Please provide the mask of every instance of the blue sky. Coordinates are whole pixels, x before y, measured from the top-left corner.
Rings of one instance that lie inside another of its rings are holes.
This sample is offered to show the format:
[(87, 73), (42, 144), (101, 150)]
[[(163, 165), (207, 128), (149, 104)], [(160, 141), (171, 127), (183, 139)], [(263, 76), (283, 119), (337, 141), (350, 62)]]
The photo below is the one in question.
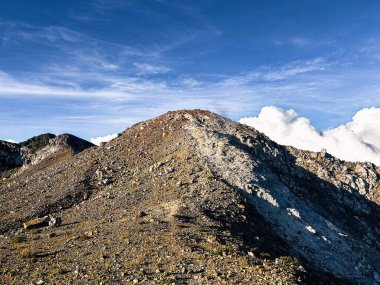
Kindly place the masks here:
[(198, 108), (211, 110), (233, 119), (257, 115), (262, 107), (269, 105), (296, 110), (298, 114), (310, 118), (315, 126), (320, 130), (337, 126), (350, 120), (357, 111), (366, 107), (380, 107), (380, 1), (271, 0), (253, 1), (215, 1), (123, 0), (54, 1), (0, 0), (0, 139), (13, 139), (19, 141), (44, 132), (71, 133), (87, 139), (122, 131), (133, 123), (159, 115), (169, 110)]

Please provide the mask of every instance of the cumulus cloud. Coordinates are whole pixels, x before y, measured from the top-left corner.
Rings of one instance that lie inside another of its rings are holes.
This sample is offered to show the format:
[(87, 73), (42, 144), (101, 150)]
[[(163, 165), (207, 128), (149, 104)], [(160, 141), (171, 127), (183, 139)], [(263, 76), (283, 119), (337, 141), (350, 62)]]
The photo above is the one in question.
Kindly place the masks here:
[(293, 110), (286, 110), (272, 106), (268, 106), (263, 108), (257, 117), (253, 117), (241, 118), (238, 122), (251, 126), (264, 133), (273, 140), (280, 144), (293, 146), (304, 150), (319, 151), (324, 148), (333, 155), (341, 159), (349, 161), (370, 161), (380, 166), (380, 108), (366, 108), (359, 111), (353, 116), (352, 121), (334, 128), (319, 132), (312, 124), (309, 119), (300, 116)]
[(96, 145), (100, 145), (103, 142), (107, 142), (117, 137), (119, 135), (115, 134), (109, 134), (111, 135), (101, 136), (103, 137), (92, 138), (91, 137), (90, 142)]

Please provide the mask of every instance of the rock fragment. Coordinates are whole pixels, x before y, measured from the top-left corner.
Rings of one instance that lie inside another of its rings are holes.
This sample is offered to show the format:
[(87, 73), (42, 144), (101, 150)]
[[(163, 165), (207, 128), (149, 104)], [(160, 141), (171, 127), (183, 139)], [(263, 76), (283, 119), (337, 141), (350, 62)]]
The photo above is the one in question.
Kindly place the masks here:
[(36, 218), (28, 221), (23, 224), (24, 229), (27, 230), (37, 229), (43, 227), (49, 226), (49, 220), (50, 220), (48, 216), (45, 216), (41, 218)]

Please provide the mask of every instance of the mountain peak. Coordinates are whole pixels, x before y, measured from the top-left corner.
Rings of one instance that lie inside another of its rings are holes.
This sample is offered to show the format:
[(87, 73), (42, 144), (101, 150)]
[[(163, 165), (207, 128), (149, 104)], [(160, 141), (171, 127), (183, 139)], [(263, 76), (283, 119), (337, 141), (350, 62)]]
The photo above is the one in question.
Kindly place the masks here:
[[(358, 283), (365, 284), (377, 284), (379, 276), (380, 231), (377, 222), (380, 217), (379, 204), (379, 173), (373, 164), (344, 162), (322, 152), (309, 152), (276, 144), (260, 132), (208, 111), (198, 110), (179, 110), (136, 124), (108, 143), (98, 148), (91, 148), (64, 160), (41, 166), (7, 179), (0, 187), (1, 199), (8, 203), (0, 203), (1, 223), (0, 229), (6, 237), (22, 235), (31, 251), (42, 255), (57, 251), (57, 257), (52, 259), (43, 258), (37, 260), (38, 267), (57, 266), (71, 272), (77, 271), (76, 267), (85, 268), (87, 273), (69, 273), (62, 276), (48, 276), (48, 281), (95, 283), (104, 278), (110, 278), (114, 284), (136, 280), (150, 284), (156, 279), (163, 282), (183, 282), (187, 284), (212, 283), (246, 284), (259, 283), (263, 280), (272, 283), (296, 284), (302, 281), (312, 284), (320, 282), (336, 284)], [(6, 246), (1, 249), (9, 257), (3, 266), (12, 269), (16, 263), (27, 264), (11, 251), (12, 244), (0, 239)], [(33, 218), (51, 216), (42, 224), (37, 240), (32, 232), (20, 229), (23, 223), (31, 224), (38, 223)], [(49, 228), (45, 222), (54, 218), (62, 219), (62, 226)], [(100, 270), (106, 260), (110, 265), (104, 275)], [(77, 140), (71, 136), (63, 135), (59, 141)], [(76, 259), (76, 264), (61, 262)], [(21, 275), (19, 280), (24, 280), (27, 275)]]

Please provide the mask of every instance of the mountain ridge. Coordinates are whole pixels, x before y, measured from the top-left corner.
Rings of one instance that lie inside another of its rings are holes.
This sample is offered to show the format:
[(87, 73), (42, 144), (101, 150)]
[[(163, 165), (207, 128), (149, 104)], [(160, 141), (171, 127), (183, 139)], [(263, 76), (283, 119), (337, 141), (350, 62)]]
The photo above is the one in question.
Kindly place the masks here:
[[(172, 281), (180, 284), (197, 284), (250, 283), (269, 284), (281, 281), (290, 284), (337, 284), (341, 283), (378, 284), (380, 277), (377, 270), (379, 264), (379, 172), (374, 164), (343, 162), (324, 152), (316, 153), (278, 145), (260, 132), (207, 111), (197, 110), (184, 110), (167, 113), (154, 119), (135, 124), (117, 138), (97, 148), (91, 147), (58, 164), (18, 174), (3, 181), (0, 187), (1, 204), (0, 223), (2, 251), (10, 260), (1, 262), (11, 270), (15, 265), (28, 263), (31, 259), (12, 254), (13, 247), (9, 240), (12, 236), (22, 236), (26, 241), (21, 243), (37, 257), (37, 265), (41, 273), (37, 279), (95, 283), (104, 278), (116, 284), (129, 280), (147, 284)], [(25, 221), (46, 215), (59, 216), (64, 223), (58, 228), (43, 228), (36, 234), (20, 229)], [(52, 276), (46, 273), (50, 267), (57, 264), (69, 273)], [(93, 258), (95, 253), (106, 257), (91, 263), (86, 256)], [(59, 262), (61, 258), (78, 259), (77, 264)], [(28, 271), (22, 270), (16, 277), (23, 281)], [(40, 254), (52, 254), (51, 258), (39, 258)], [(85, 254), (79, 257), (72, 247)], [(12, 278), (3, 273), (0, 278)], [(123, 268), (113, 262), (125, 264)], [(98, 273), (106, 267), (108, 272)], [(53, 245), (47, 247), (42, 241)], [(111, 240), (106, 233), (112, 233)]]

